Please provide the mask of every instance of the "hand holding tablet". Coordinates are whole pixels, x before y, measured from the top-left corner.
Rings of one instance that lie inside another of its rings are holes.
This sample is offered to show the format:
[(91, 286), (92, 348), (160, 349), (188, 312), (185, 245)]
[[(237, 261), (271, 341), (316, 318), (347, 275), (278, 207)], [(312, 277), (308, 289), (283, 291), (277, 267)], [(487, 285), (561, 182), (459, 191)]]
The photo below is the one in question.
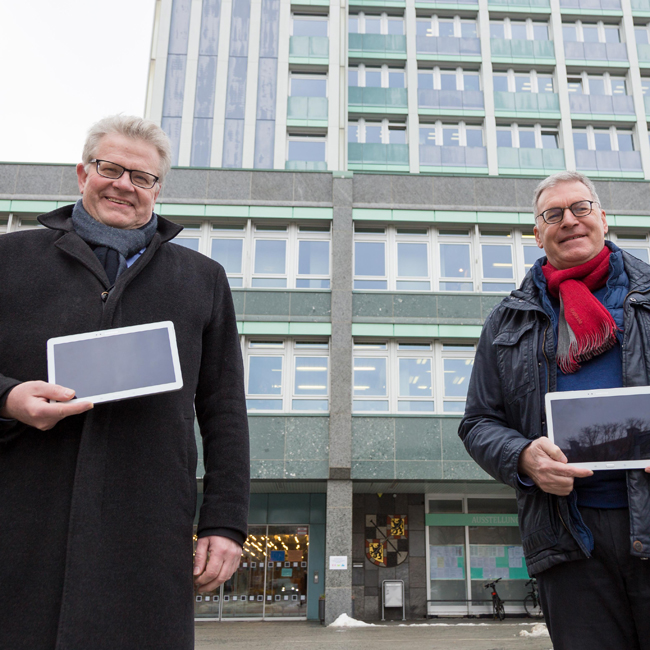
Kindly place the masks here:
[(48, 369), (49, 383), (62, 385), (73, 390), (76, 398), (95, 403), (118, 400), (181, 389), (183, 383), (173, 322), (169, 321), (78, 334), (50, 339), (47, 343)]
[(9, 393), (4, 407), (0, 411), (0, 417), (14, 419), (43, 431), (49, 430), (65, 417), (82, 413), (93, 408), (93, 403), (86, 401), (70, 401), (74, 396), (74, 391), (64, 387), (40, 381), (28, 381), (15, 386)]

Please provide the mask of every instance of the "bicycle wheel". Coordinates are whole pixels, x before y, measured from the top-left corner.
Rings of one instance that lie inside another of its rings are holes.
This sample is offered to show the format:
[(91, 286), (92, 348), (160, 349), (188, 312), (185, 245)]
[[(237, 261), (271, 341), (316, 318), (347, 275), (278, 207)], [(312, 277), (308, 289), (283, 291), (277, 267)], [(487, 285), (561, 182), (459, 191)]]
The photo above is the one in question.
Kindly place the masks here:
[(541, 618), (543, 615), (541, 605), (538, 599), (534, 598), (532, 594), (528, 594), (524, 600), (524, 607), (528, 616), (535, 618)]
[(496, 604), (495, 618), (498, 618), (498, 620), (503, 621), (505, 618), (505, 612), (504, 605), (503, 601), (499, 600)]

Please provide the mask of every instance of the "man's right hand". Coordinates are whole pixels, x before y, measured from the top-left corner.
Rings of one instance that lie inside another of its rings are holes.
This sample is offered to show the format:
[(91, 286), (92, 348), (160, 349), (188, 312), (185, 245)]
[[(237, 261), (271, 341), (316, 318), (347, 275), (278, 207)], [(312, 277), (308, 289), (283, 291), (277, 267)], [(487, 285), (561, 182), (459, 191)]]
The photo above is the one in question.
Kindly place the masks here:
[[(74, 396), (74, 391), (65, 387), (40, 381), (28, 381), (15, 386), (8, 394), (4, 407), (0, 411), (0, 417), (14, 419), (43, 431), (51, 429), (62, 419), (68, 416), (82, 413), (93, 408), (93, 403), (81, 401), (69, 402)], [(49, 400), (57, 400), (51, 404)]]
[(567, 496), (573, 489), (574, 478), (591, 476), (593, 472), (589, 469), (570, 466), (565, 455), (559, 447), (553, 443), (546, 437), (540, 437), (529, 444), (520, 454), (518, 466), (518, 474), (527, 476), (534, 481), (539, 488), (546, 492), (560, 496)]

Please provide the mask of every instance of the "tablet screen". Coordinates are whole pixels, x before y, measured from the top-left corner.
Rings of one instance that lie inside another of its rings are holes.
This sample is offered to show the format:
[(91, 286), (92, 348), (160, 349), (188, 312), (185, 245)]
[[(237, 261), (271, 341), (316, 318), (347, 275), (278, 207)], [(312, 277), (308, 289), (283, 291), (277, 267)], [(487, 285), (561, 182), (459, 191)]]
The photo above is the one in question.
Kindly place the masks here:
[(588, 462), (608, 462), (642, 460), (650, 458), (650, 394), (640, 394), (615, 395), (592, 397), (578, 397), (566, 399), (555, 399), (550, 402), (554, 443), (559, 446), (567, 457), (569, 463)]
[(169, 325), (155, 324), (151, 326), (141, 326), (109, 330), (50, 340), (51, 360), (54, 376), (49, 379), (60, 385), (74, 389), (76, 398), (101, 397), (95, 401), (104, 401), (156, 392), (156, 387), (166, 390), (182, 387), (182, 380), (178, 386), (180, 369), (175, 363), (177, 356), (175, 337), (171, 337)]

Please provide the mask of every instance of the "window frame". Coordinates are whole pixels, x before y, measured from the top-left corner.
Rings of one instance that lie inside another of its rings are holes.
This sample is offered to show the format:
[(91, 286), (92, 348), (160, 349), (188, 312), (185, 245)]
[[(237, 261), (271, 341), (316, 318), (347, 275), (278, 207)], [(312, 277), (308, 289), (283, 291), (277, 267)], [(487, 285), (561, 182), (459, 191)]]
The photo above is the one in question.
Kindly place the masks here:
[[(353, 416), (368, 414), (434, 416), (459, 414), (459, 410), (444, 410), (445, 402), (454, 403), (466, 403), (466, 398), (445, 395), (445, 360), (475, 358), (477, 341), (432, 339), (419, 338), (415, 339), (373, 339), (365, 337), (355, 337), (353, 341), (353, 365), (352, 410)], [(431, 397), (425, 396), (417, 397), (400, 395), (400, 359), (416, 359), (419, 358), (430, 360), (431, 370)], [(386, 395), (365, 396), (355, 394), (355, 359), (376, 359), (385, 359), (386, 369)], [(434, 410), (400, 410), (399, 405), (405, 402), (433, 402)], [(364, 410), (355, 407), (355, 402), (387, 402), (387, 410), (380, 409)], [(400, 345), (428, 345), (430, 349), (400, 349)], [(456, 345), (471, 346), (464, 350), (451, 350), (444, 347)], [(371, 346), (385, 345), (385, 349), (376, 349)]]
[[(280, 413), (329, 415), (331, 404), (331, 383), (330, 342), (329, 337), (280, 337), (257, 335), (241, 335), (240, 343), (244, 365), (244, 382), (248, 414), (276, 414)], [(251, 357), (269, 357), (282, 358), (282, 375), (279, 395), (249, 394), (250, 362)], [(315, 396), (295, 395), (296, 386), (295, 374), (296, 368), (296, 360), (305, 357), (321, 357), (327, 359), (327, 369), (326, 392), (322, 395)], [(281, 401), (281, 409), (252, 409), (248, 407), (249, 401), (257, 399), (272, 399)], [(311, 400), (327, 401), (327, 409), (323, 410), (313, 409), (294, 409), (293, 405), (294, 401), (313, 401)], [(283, 347), (252, 347), (251, 343), (281, 343)], [(328, 347), (298, 347), (299, 343), (318, 345)]]

